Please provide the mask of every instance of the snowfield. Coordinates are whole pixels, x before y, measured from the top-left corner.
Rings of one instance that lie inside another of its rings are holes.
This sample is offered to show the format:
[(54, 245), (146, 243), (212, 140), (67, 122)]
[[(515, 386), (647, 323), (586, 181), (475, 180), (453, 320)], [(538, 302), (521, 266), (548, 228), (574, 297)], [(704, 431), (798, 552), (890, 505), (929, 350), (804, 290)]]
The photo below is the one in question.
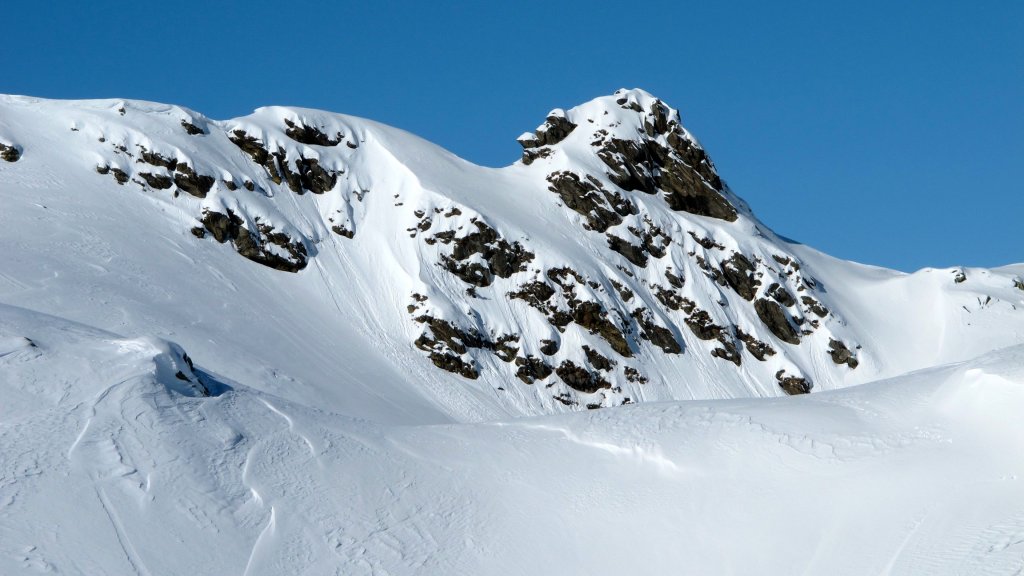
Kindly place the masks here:
[(54, 101), (0, 95), (0, 565), (0, 574), (742, 574), (1021, 574), (1024, 563), (1024, 265), (897, 272), (838, 260), (775, 236), (719, 178), (710, 160), (673, 110), (642, 90), (624, 90), (568, 110), (554, 110), (539, 128), (520, 137), (525, 156), (505, 169), (479, 168), (407, 133), (366, 120), (311, 110), (263, 107), (247, 118), (216, 121), (180, 107), (136, 101)]
[(1014, 574), (1024, 556), (1024, 423), (1024, 346), (1004, 349), (967, 363), (929, 369), (896, 379), (796, 398), (654, 403), (590, 412), (467, 424), (384, 426), (301, 405), (205, 374), (220, 395), (204, 398), (188, 394), (171, 370), (187, 368), (176, 348), (150, 340), (130, 340), (5, 306), (0, 374), (3, 396), (0, 573), (50, 572), (76, 574), (526, 574), (583, 573), (616, 574)]

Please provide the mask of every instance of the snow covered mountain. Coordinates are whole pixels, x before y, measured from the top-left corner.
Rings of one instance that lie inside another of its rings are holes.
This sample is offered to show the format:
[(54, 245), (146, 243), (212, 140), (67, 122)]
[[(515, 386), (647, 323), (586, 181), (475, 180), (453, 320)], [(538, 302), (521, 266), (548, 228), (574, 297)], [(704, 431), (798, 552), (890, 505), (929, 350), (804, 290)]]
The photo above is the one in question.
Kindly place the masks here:
[[(621, 90), (568, 110), (554, 109), (539, 127), (520, 136), (523, 158), (500, 170), (476, 166), (406, 132), (349, 116), (299, 108), (264, 107), (247, 117), (218, 122), (181, 107), (135, 101), (55, 101), (0, 95), (0, 391), (0, 572), (129, 573), (512, 573), (665, 571), (685, 565), (700, 573), (899, 573), (961, 573), (1014, 566), (1024, 552), (1024, 510), (1018, 468), (1006, 455), (1024, 448), (1024, 432), (1011, 415), (1024, 403), (1019, 345), (1024, 339), (1024, 265), (898, 272), (841, 261), (775, 235), (726, 184), (674, 109), (642, 90)], [(943, 528), (971, 508), (972, 524)], [(560, 413), (671, 401), (574, 415)], [(834, 502), (837, 489), (854, 499), (847, 506)], [(524, 565), (516, 561), (527, 548), (538, 552)]]
[(1023, 322), (1019, 270), (926, 270), (910, 276), (834, 260), (775, 236), (722, 181), (700, 144), (681, 126), (677, 112), (641, 90), (622, 91), (566, 111), (554, 110), (536, 131), (522, 135), (523, 159), (502, 170), (476, 167), (408, 134), (364, 120), (303, 109), (265, 108), (246, 118), (217, 122), (178, 107), (127, 101), (56, 102), (14, 97), (3, 98), (0, 137), (9, 160), (2, 165), (4, 242), (11, 247), (1, 293), (6, 301), (123, 334), (154, 334), (178, 342), (209, 368), (260, 387), (309, 387), (303, 399), (320, 405), (329, 391), (329, 407), (364, 418), (363, 402), (417, 404), (462, 421), (654, 400), (764, 396), (838, 388), (976, 355), (1018, 341)]

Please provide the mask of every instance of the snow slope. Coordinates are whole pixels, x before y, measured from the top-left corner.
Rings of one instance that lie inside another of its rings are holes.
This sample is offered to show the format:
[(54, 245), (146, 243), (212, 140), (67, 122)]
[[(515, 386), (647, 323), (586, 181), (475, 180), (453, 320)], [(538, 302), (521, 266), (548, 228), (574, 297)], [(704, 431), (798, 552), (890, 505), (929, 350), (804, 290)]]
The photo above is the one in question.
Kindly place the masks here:
[(521, 136), (524, 158), (501, 170), (474, 166), (406, 132), (361, 119), (306, 109), (266, 107), (245, 118), (217, 121), (180, 107), (137, 101), (55, 101), (0, 95), (0, 510), (0, 574), (410, 574), (597, 573), (1012, 574), (1024, 564), (1024, 499), (1019, 486), (1024, 374), (1024, 266), (896, 272), (838, 260), (776, 236), (723, 181), (676, 111), (642, 90), (623, 90), (567, 110), (554, 110), (537, 129)]
[(582, 413), (448, 425), (384, 426), (300, 405), (200, 371), (187, 373), (210, 384), (217, 396), (201, 397), (184, 390), (172, 370), (188, 371), (179, 349), (151, 339), (127, 339), (5, 305), (0, 311), (0, 385), (5, 402), (0, 434), (5, 455), (0, 466), (0, 572), (7, 574), (524, 574), (584, 573), (621, 574), (1013, 574), (1024, 562), (1024, 466), (1016, 456), (1024, 445), (1024, 347), (1008, 348), (966, 363), (922, 371), (888, 381), (794, 398), (655, 403)]

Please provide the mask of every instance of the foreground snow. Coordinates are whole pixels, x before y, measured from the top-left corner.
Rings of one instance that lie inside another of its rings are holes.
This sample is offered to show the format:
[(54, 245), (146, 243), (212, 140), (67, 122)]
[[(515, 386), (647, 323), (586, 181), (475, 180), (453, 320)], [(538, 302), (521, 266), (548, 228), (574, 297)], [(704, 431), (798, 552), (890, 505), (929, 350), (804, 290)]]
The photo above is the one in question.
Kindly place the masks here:
[[(0, 441), (5, 453), (0, 473), (0, 573), (131, 574), (660, 574), (1010, 574), (1021, 568), (1024, 552), (1024, 439), (1024, 346), (1002, 350), (980, 359), (846, 390), (780, 399), (656, 403), (598, 411), (476, 424), (385, 426), (319, 411), (186, 367), (181, 350), (152, 339), (127, 339), (8, 306), (0, 309)], [(174, 371), (205, 383), (216, 397), (196, 395)]]

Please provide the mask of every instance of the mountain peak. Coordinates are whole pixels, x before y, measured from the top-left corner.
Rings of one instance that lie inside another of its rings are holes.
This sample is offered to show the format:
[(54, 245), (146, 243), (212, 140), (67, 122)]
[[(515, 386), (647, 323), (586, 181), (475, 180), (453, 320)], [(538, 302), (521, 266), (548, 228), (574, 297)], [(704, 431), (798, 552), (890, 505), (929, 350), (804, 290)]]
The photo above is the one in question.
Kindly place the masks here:
[[(738, 214), (711, 160), (699, 143), (681, 124), (678, 111), (647, 92), (639, 89), (620, 89), (610, 96), (600, 97), (566, 111), (555, 108), (534, 132), (521, 135), (518, 140), (524, 149), (522, 162), (527, 165), (561, 155), (571, 163), (591, 167), (593, 173), (602, 173), (614, 184), (627, 192), (638, 191), (653, 195), (661, 194), (671, 209), (728, 221), (736, 221)], [(600, 164), (591, 162), (596, 157)]]

